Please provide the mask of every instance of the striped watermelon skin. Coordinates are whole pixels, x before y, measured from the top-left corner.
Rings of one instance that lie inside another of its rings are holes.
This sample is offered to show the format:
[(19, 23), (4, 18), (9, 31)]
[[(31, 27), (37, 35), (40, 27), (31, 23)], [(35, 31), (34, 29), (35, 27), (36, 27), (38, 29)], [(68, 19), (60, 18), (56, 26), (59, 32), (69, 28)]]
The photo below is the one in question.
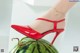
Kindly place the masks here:
[(49, 42), (43, 39), (37, 40), (36, 40), (29, 38), (25, 37), (21, 39), (18, 44), (13, 53), (58, 53), (58, 52), (54, 46), (51, 46)]

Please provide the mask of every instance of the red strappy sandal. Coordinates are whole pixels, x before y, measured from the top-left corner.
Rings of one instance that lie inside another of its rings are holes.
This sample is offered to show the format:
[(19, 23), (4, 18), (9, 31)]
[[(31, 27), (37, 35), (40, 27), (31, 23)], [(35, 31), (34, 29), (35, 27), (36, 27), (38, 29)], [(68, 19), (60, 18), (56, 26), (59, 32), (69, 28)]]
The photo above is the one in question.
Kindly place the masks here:
[(25, 35), (26, 36), (37, 40), (40, 39), (46, 35), (53, 32), (56, 32), (56, 34), (51, 43), (52, 44), (53, 44), (55, 40), (62, 31), (64, 31), (64, 29), (57, 29), (57, 23), (64, 21), (66, 19), (64, 19), (57, 21), (52, 21), (47, 19), (41, 18), (36, 19), (38, 20), (42, 20), (46, 21), (51, 22), (54, 24), (54, 28), (51, 30), (47, 31), (43, 33), (42, 34), (34, 30), (28, 26), (24, 26), (14, 25), (10, 26), (17, 31)]

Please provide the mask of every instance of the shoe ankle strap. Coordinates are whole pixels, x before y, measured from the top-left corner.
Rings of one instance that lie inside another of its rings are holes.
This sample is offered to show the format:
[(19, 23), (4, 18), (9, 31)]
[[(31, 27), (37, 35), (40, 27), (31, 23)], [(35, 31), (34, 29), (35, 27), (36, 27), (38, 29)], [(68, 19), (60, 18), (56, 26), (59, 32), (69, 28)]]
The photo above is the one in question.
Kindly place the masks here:
[(66, 19), (62, 19), (58, 21), (54, 21), (43, 18), (37, 18), (37, 20), (43, 20), (48, 22), (52, 22), (54, 25), (53, 29), (56, 30), (57, 28), (57, 23), (60, 22), (64, 21)]
[(37, 18), (37, 20), (42, 20), (54, 23), (56, 23), (64, 21), (66, 19), (62, 19), (58, 21), (53, 21), (48, 19), (42, 18)]

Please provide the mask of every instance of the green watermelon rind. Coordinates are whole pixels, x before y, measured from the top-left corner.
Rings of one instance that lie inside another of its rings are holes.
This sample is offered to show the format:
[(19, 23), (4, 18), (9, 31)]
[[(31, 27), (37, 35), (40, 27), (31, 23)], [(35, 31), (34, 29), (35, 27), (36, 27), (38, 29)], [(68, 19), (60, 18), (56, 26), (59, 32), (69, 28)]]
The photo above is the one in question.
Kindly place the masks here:
[[(25, 45), (21, 47), (18, 45), (17, 49), (16, 47), (15, 50), (16, 48), (15, 52), (17, 53), (58, 53), (57, 49), (53, 46), (51, 46), (49, 42), (43, 39), (37, 40), (36, 40), (29, 38), (25, 37), (23, 38), (18, 42), (25, 42)], [(30, 45), (29, 46), (29, 44), (30, 44)], [(28, 48), (27, 49), (27, 47), (28, 47)], [(25, 51), (26, 52), (24, 52), (24, 51)]]

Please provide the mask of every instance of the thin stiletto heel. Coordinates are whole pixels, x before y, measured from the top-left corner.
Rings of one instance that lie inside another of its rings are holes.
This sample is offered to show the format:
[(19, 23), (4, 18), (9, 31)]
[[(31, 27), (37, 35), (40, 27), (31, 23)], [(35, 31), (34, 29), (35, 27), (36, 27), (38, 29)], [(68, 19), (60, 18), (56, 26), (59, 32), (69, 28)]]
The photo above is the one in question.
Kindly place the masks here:
[(61, 32), (56, 32), (56, 34), (53, 39), (51, 43), (52, 46), (54, 42), (57, 38)]

